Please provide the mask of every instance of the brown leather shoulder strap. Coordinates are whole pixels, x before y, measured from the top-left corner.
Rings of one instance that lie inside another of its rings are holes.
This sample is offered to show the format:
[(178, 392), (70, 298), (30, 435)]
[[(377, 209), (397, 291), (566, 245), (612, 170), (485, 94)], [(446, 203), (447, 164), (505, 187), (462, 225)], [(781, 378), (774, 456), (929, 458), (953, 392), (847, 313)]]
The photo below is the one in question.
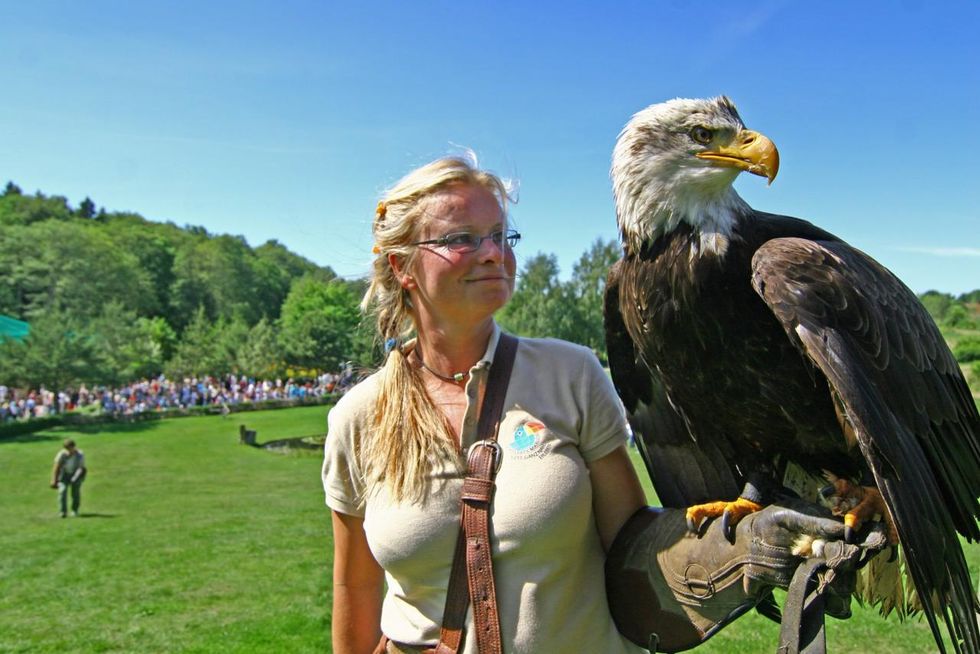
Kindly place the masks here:
[(463, 486), (461, 505), (461, 525), (452, 567), (439, 642), (435, 649), (436, 654), (457, 654), (462, 643), (467, 609), (472, 599), (478, 651), (482, 654), (501, 654), (502, 648), (493, 574), (489, 533), (489, 511), (494, 489), (494, 477), (501, 461), (501, 452), (496, 440), (505, 398), (519, 339), (501, 332), (490, 370), (478, 424), (478, 439), (469, 450), (467, 464), (468, 470)]
[(518, 339), (508, 334), (501, 332), (488, 378), (486, 391), (481, 408), (477, 431), (478, 439), (482, 439), (495, 441), (497, 437), (497, 430), (502, 413), (505, 398), (518, 346)]

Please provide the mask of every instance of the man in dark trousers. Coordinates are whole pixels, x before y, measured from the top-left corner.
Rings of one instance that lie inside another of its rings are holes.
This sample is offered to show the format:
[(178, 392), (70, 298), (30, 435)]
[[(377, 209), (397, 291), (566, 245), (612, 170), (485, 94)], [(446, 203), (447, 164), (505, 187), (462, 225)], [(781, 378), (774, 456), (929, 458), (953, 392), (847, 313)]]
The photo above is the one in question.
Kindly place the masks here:
[(77, 450), (75, 442), (71, 439), (66, 439), (63, 444), (63, 449), (59, 451), (55, 458), (52, 474), (51, 487), (58, 489), (60, 514), (62, 518), (67, 517), (67, 504), (68, 494), (70, 488), (72, 501), (71, 511), (73, 516), (78, 516), (81, 498), (80, 489), (87, 472), (83, 451)]

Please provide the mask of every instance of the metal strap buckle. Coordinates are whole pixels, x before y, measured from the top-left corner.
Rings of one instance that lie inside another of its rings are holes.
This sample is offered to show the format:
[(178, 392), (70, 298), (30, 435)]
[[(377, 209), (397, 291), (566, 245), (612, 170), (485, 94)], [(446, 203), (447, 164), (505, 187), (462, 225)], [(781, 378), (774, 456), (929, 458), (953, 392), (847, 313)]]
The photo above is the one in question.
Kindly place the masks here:
[(468, 450), (467, 456), (468, 460), (474, 449), (478, 446), (488, 447), (494, 450), (492, 455), (494, 459), (494, 474), (498, 473), (502, 463), (502, 450), (498, 442), (495, 440), (484, 439), (473, 443)]

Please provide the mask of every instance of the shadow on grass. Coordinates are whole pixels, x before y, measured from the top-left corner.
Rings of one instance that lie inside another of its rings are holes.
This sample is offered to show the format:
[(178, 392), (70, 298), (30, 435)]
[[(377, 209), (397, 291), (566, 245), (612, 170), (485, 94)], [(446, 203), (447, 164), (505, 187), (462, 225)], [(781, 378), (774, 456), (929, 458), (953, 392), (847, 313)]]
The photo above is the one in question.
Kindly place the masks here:
[(118, 514), (100, 513), (90, 513), (82, 512), (75, 518), (79, 519), (98, 518), (102, 518), (109, 519), (118, 517)]
[(0, 446), (12, 443), (28, 443), (37, 442), (60, 441), (62, 437), (50, 432), (39, 432), (19, 434), (0, 438)]
[(124, 421), (99, 424), (73, 425), (66, 425), (51, 431), (56, 433), (65, 431), (89, 434), (125, 432), (129, 433), (134, 432), (144, 432), (156, 428), (160, 425), (161, 420), (140, 420), (129, 422)]
[(142, 420), (140, 421), (91, 424), (63, 425), (33, 432), (4, 436), (0, 436), (0, 446), (11, 443), (28, 443), (58, 441), (63, 440), (65, 433), (81, 433), (91, 435), (105, 433), (125, 432), (130, 433), (145, 432), (155, 428), (159, 425), (160, 420)]
[(282, 439), (273, 440), (255, 444), (256, 448), (278, 452), (301, 451), (318, 452), (323, 451), (325, 435), (308, 436)]

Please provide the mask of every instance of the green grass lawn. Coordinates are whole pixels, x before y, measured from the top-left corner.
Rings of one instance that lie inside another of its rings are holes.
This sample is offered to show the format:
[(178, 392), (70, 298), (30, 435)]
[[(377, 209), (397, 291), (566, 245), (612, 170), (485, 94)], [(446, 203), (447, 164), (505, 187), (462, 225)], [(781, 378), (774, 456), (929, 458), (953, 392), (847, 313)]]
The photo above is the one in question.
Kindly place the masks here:
[[(329, 652), (329, 563), (332, 542), (319, 479), (319, 455), (279, 455), (237, 444), (239, 422), (257, 430), (259, 442), (325, 431), (325, 406), (217, 417), (185, 418), (82, 432), (62, 430), (0, 443), (0, 652)], [(53, 456), (66, 436), (74, 437), (85, 454), (91, 472), (83, 487), (82, 517), (62, 519), (57, 515), (56, 492), (47, 488)]]
[[(324, 429), (325, 406), (286, 410), (160, 421), (81, 431), (57, 430), (0, 442), (0, 652), (200, 652), (329, 652), (331, 539), (328, 512), (323, 504), (317, 453), (278, 454), (236, 444), (240, 422), (257, 431), (259, 442), (318, 433)], [(830, 652), (935, 652), (927, 626), (917, 619), (903, 624), (856, 607), (855, 617), (846, 622), (829, 621)], [(56, 492), (47, 488), (53, 456), (66, 436), (77, 439), (92, 472), (83, 487), (82, 517), (62, 519), (57, 515)], [(752, 613), (728, 628), (698, 651), (707, 652), (773, 652), (779, 627)], [(974, 544), (967, 552), (975, 576), (980, 557)]]

